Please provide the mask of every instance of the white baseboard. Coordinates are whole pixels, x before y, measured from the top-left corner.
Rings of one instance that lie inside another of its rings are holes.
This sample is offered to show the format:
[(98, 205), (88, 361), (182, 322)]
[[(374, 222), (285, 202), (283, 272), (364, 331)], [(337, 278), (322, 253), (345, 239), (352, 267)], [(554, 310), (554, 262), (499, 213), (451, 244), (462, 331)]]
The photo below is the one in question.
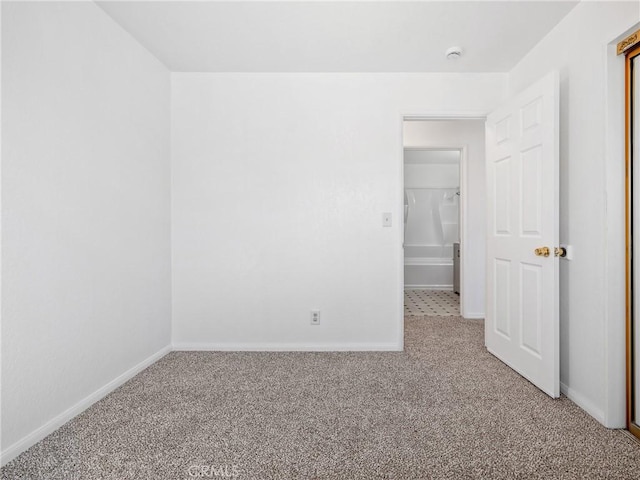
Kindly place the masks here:
[(463, 318), (468, 319), (483, 319), (485, 318), (485, 314), (483, 313), (469, 313), (465, 312), (465, 313), (463, 316)]
[(274, 351), (281, 352), (298, 351), (305, 352), (359, 351), (402, 351), (403, 347), (401, 343), (367, 344), (281, 344), (259, 343), (245, 343), (241, 344), (229, 343), (175, 343), (173, 346), (173, 351), (221, 351), (225, 352), (234, 351), (248, 351), (263, 352)]
[(411, 284), (405, 284), (404, 289), (407, 290), (446, 290), (453, 291), (453, 285), (431, 285), (417, 284), (419, 285)]
[(96, 402), (100, 400), (140, 372), (157, 361), (171, 351), (171, 347), (167, 346), (144, 360), (66, 410), (29, 434), (2, 451), (0, 463), (3, 466), (7, 463), (82, 412)]
[(560, 389), (563, 394), (577, 405), (584, 410), (602, 424), (605, 425), (605, 418), (604, 411), (596, 407), (592, 402), (588, 400), (581, 394), (572, 389), (564, 383), (560, 383)]
[(453, 267), (453, 260), (451, 257), (441, 258), (419, 257), (404, 257), (404, 266), (440, 266)]

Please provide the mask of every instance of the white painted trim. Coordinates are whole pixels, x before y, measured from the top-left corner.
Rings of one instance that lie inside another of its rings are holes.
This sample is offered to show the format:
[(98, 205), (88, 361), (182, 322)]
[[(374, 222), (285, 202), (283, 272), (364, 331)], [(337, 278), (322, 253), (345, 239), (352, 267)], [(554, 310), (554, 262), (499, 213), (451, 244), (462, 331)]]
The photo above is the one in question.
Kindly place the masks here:
[(592, 416), (601, 423), (604, 423), (604, 412), (598, 408), (592, 403), (588, 400), (582, 395), (569, 387), (565, 384), (561, 382), (560, 385), (560, 389), (561, 393), (565, 395), (569, 399)]
[(301, 344), (295, 343), (287, 344), (265, 343), (173, 343), (173, 351), (209, 351), (232, 352), (246, 351), (249, 352), (320, 352), (379, 351), (403, 351), (403, 344), (399, 343), (371, 344), (361, 344), (357, 343), (339, 344)]
[(484, 320), (485, 316), (485, 314), (483, 313), (468, 313), (468, 312), (464, 315), (460, 315), (465, 319), (479, 319)]
[(445, 258), (423, 257), (404, 257), (404, 266), (442, 266), (453, 267), (453, 258)]
[[(453, 149), (445, 148), (432, 147), (414, 146), (404, 146), (403, 148), (405, 152), (407, 151), (430, 152), (447, 152)], [(453, 150), (459, 150), (458, 148), (454, 148)], [(413, 121), (411, 120), (406, 120), (405, 118), (405, 121)], [(458, 163), (456, 162), (450, 162), (453, 163)]]
[[(413, 244), (405, 243), (404, 246), (407, 247), (419, 247), (417, 248), (424, 247), (441, 249), (444, 248), (450, 248), (453, 252), (453, 244), (444, 245), (440, 245), (420, 244)], [(412, 190), (417, 190), (413, 188), (412, 188)], [(452, 188), (447, 188), (449, 189), (453, 188), (451, 187)]]
[(404, 350), (405, 323), (404, 308), (404, 291), (405, 287), (404, 280), (404, 238), (405, 234), (404, 215), (405, 213), (404, 202), (404, 117), (401, 113), (398, 124), (398, 135), (399, 147), (398, 151), (399, 159), (399, 176), (396, 180), (398, 187), (398, 203), (397, 218), (404, 220), (396, 222), (396, 230), (398, 237), (399, 247), (397, 251), (397, 280), (398, 284), (397, 297), (397, 309), (398, 341), (402, 346), (401, 350)]
[[(400, 176), (398, 180), (398, 203), (397, 218), (404, 218), (404, 130), (403, 125), (404, 121), (471, 120), (485, 120), (489, 112), (485, 111), (465, 110), (461, 111), (443, 111), (415, 112), (405, 111), (400, 113), (399, 130), (399, 141), (400, 147), (398, 151), (400, 166)], [(465, 270), (465, 258), (464, 254), (466, 214), (468, 208), (466, 199), (467, 179), (468, 145), (429, 145), (422, 148), (432, 148), (455, 149), (461, 151), (460, 166), (460, 191), (462, 200), (460, 226), (461, 255), (460, 270), (460, 304), (461, 312), (465, 318), (471, 318), (465, 310), (464, 274)], [(399, 290), (398, 297), (399, 301), (398, 310), (398, 328), (399, 342), (404, 346), (404, 250), (403, 246), (404, 238), (404, 222), (396, 222), (396, 229), (399, 240), (398, 265), (398, 279)]]
[[(460, 160), (460, 188), (461, 200), (460, 209), (461, 213), (459, 229), (460, 245), (460, 314), (465, 318), (475, 318), (476, 313), (470, 313), (466, 311), (465, 273), (466, 267), (465, 244), (467, 244), (467, 218), (468, 206), (466, 193), (468, 188), (468, 145), (435, 143), (414, 148), (444, 150), (457, 150), (461, 151)], [(449, 120), (486, 120), (487, 112), (468, 111), (464, 112), (441, 112), (419, 113), (414, 114), (406, 113), (401, 116), (401, 126), (403, 121), (426, 121)], [(400, 181), (402, 211), (400, 218), (404, 216), (404, 172)], [(402, 151), (401, 164), (403, 168), (404, 144), (402, 136)], [(403, 228), (400, 232), (401, 244), (404, 240)], [(402, 255), (402, 268), (404, 268), (404, 256)], [(483, 314), (477, 318), (485, 318)]]
[(460, 177), (459, 182), (460, 183), (459, 190), (461, 203), (459, 207), (460, 211), (459, 240), (459, 269), (459, 284), (460, 306), (460, 313), (463, 318), (469, 318), (469, 314), (467, 311), (465, 276), (467, 259), (465, 245), (467, 245), (467, 222), (468, 202), (467, 198), (468, 186), (468, 145), (465, 144), (461, 149), (459, 172)]
[(411, 284), (405, 284), (404, 290), (445, 290), (452, 291), (453, 289), (453, 284), (439, 285), (433, 285)]
[[(4, 211), (1, 209), (2, 190), (1, 186), (2, 184), (1, 178), (2, 166), (2, 124), (2, 97), (0, 94), (0, 212)], [(2, 424), (2, 385), (1, 372), (3, 371), (2, 366), (2, 357), (1, 353), (2, 337), (1, 333), (2, 329), (0, 327), (0, 427)], [(0, 51), (2, 50), (1, 46), (2, 40), (2, 9), (0, 4)], [(4, 251), (2, 248), (2, 238), (5, 238), (2, 234), (2, 215), (0, 215), (0, 251)], [(3, 270), (2, 265), (2, 255), (0, 255), (0, 292), (2, 291), (2, 274)], [(2, 296), (0, 293), (0, 325), (2, 324)], [(0, 90), (1, 92), (2, 78), (2, 63), (0, 60)], [(2, 460), (1, 448), (2, 443), (0, 438), (0, 466), (3, 465)]]
[(10, 461), (78, 415), (132, 378), (170, 352), (171, 352), (171, 346), (167, 346), (144, 360), (128, 370), (66, 410), (35, 430), (1, 452), (1, 458), (0, 462), (3, 466)]
[(427, 121), (450, 120), (485, 120), (489, 112), (485, 111), (459, 111), (439, 112), (435, 111), (426, 113), (422, 112), (416, 113), (405, 112), (402, 116), (405, 121)]

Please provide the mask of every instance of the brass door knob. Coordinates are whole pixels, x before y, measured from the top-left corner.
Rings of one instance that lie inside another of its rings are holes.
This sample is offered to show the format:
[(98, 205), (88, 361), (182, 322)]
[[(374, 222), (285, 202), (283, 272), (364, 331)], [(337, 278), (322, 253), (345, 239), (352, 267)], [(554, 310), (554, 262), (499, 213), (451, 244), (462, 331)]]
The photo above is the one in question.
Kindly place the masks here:
[(550, 251), (549, 247), (545, 247), (540, 247), (535, 249), (534, 251), (536, 256), (549, 257), (550, 255)]

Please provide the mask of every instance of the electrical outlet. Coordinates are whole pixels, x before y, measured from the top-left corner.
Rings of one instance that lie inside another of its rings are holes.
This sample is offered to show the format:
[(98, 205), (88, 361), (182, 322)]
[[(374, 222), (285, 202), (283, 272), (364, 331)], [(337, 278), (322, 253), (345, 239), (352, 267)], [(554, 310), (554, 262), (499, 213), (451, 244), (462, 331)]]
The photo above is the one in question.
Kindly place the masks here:
[(320, 325), (320, 310), (313, 310), (311, 311), (310, 324), (313, 325)]

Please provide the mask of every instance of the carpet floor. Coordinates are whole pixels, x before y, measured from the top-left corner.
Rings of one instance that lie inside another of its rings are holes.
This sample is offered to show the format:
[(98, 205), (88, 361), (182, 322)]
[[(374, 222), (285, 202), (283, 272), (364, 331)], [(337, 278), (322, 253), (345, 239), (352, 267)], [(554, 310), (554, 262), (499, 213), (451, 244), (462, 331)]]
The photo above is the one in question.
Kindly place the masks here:
[(3, 479), (145, 479), (176, 480), (198, 478), (286, 479), (621, 479), (640, 479), (640, 444), (625, 431), (606, 429), (566, 398), (553, 400), (487, 353), (483, 346), (483, 322), (452, 317), (409, 317), (406, 321), (406, 348), (404, 352), (270, 353), (176, 352), (169, 354), (1, 469)]

